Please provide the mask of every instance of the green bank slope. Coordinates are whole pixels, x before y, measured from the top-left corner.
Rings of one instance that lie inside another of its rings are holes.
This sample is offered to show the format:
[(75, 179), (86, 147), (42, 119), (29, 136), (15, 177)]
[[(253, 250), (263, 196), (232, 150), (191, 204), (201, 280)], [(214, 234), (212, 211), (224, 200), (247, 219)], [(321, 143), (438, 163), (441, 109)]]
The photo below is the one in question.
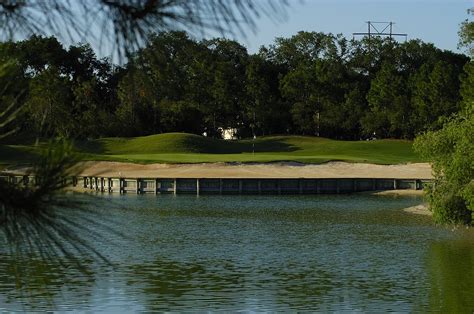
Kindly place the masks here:
[(365, 162), (381, 164), (394, 164), (420, 161), (412, 149), (412, 142), (400, 140), (354, 141), (338, 141), (316, 137), (290, 136), (276, 136), (262, 137), (255, 140), (227, 141), (213, 139), (195, 135), (179, 133), (164, 134), (133, 138), (106, 138), (92, 141), (77, 143), (78, 150), (87, 154), (86, 158), (90, 160), (103, 160), (126, 161), (145, 163), (157, 162), (176, 163), (227, 162), (258, 162), (291, 161), (310, 163), (319, 163), (334, 160), (353, 162)]
[[(306, 163), (320, 163), (330, 161), (364, 162), (379, 164), (395, 164), (421, 161), (413, 150), (411, 141), (397, 140), (355, 141), (339, 141), (316, 137), (292, 136), (274, 136), (262, 137), (255, 140), (228, 141), (212, 139), (190, 134), (180, 133), (169, 133), (143, 137), (131, 138), (106, 138), (89, 141), (75, 142), (76, 149), (83, 154), (86, 160), (100, 160), (145, 163), (191, 163), (214, 162), (263, 162), (292, 161)], [(0, 163), (7, 164), (14, 162), (27, 162), (32, 160), (38, 151), (33, 146), (3, 145), (0, 149)]]

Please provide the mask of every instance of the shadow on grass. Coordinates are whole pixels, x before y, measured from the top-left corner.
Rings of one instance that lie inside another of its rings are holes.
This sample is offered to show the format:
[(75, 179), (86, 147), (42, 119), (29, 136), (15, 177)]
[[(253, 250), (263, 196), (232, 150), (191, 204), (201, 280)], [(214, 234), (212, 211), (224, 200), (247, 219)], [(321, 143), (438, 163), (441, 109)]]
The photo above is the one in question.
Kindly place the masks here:
[[(299, 147), (288, 143), (281, 139), (261, 139), (254, 141), (250, 140), (236, 141), (229, 141), (217, 139), (202, 138), (201, 142), (187, 143), (188, 148), (194, 146), (193, 152), (211, 154), (233, 154), (257, 152), (261, 153), (280, 152), (293, 152), (299, 150)], [(190, 138), (189, 140), (195, 140)]]
[(259, 152), (292, 152), (300, 149), (298, 147), (290, 144), (281, 139), (259, 139), (255, 141), (250, 140), (236, 141), (229, 141), (193, 135), (184, 135), (173, 138), (165, 137), (159, 137), (152, 140), (145, 138), (132, 138), (112, 140), (87, 140), (75, 141), (74, 146), (77, 151), (88, 154), (102, 155), (133, 154), (141, 154), (145, 153), (149, 154), (164, 153), (191, 153), (214, 154), (233, 154)]
[(77, 140), (75, 141), (74, 142), (74, 149), (78, 151), (78, 152), (94, 154), (104, 154), (105, 152), (105, 148), (104, 143), (98, 140)]
[(22, 164), (31, 163), (38, 159), (39, 156), (40, 155), (31, 148), (22, 147), (16, 146), (0, 145), (0, 164), (9, 165), (18, 165)]

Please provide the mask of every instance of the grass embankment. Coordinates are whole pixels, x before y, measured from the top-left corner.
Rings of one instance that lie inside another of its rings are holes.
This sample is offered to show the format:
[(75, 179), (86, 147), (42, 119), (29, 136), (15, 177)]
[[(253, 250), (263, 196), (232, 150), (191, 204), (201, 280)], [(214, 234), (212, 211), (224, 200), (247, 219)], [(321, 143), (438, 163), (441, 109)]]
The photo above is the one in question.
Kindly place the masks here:
[[(227, 141), (208, 138), (200, 136), (182, 133), (169, 133), (143, 137), (131, 138), (106, 138), (88, 141), (76, 142), (76, 149), (84, 155), (84, 159), (91, 160), (123, 161), (141, 163), (191, 163), (214, 162), (259, 162), (292, 161), (307, 163), (320, 163), (330, 161), (364, 162), (379, 164), (395, 164), (421, 161), (412, 148), (412, 142), (401, 140), (353, 141), (339, 141), (316, 137), (292, 136), (274, 136), (262, 137), (255, 140)], [(28, 163), (32, 161), (40, 150), (32, 145), (0, 145), (0, 164)]]

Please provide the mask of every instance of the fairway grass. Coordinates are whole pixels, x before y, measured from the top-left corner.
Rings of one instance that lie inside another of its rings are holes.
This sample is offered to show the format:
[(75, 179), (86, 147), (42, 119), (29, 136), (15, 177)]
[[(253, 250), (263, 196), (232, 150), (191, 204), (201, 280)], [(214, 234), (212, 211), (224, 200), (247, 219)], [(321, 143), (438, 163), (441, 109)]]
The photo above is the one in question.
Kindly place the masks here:
[[(106, 138), (88, 141), (75, 142), (76, 150), (82, 154), (85, 160), (115, 161), (141, 163), (199, 163), (222, 162), (276, 162), (289, 161), (305, 163), (321, 163), (331, 161), (360, 162), (379, 164), (397, 164), (415, 162), (421, 162), (420, 158), (414, 153), (411, 141), (399, 140), (353, 141), (339, 141), (316, 137), (294, 136), (274, 136), (262, 137), (255, 140), (225, 141), (184, 133), (169, 133), (143, 137), (131, 138)], [(37, 150), (34, 146), (12, 145), (0, 145), (0, 164), (25, 163), (31, 162), (37, 155)]]

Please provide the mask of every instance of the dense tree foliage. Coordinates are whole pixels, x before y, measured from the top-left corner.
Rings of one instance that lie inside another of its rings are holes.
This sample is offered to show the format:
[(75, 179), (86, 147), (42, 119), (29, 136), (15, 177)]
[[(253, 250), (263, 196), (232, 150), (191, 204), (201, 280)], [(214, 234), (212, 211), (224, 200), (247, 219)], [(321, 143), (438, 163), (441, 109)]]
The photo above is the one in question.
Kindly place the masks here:
[[(123, 67), (116, 67), (105, 59), (98, 59), (88, 44), (64, 48), (56, 38), (35, 36), (21, 42), (8, 42), (0, 44), (0, 59), (14, 63), (18, 69), (12, 72), (18, 86), (26, 86), (27, 90), (22, 99), (26, 104), (25, 115), (16, 124), (23, 132), (43, 136), (77, 137), (136, 136), (175, 131), (218, 136), (218, 128), (237, 128), (241, 136), (283, 133), (315, 135), (333, 138), (358, 139), (375, 136), (379, 138), (412, 138), (422, 131), (440, 129), (441, 121), (460, 110), (460, 85), (470, 85), (472, 78), (463, 74), (463, 68), (468, 60), (466, 56), (438, 49), (432, 45), (416, 40), (400, 43), (388, 39), (366, 38), (360, 41), (350, 41), (341, 36), (314, 32), (301, 32), (290, 38), (277, 38), (272, 46), (262, 47), (258, 53), (251, 54), (238, 42), (219, 38), (210, 40), (196, 41), (183, 32), (165, 32), (149, 36), (146, 46), (135, 53)], [(6, 92), (2, 97), (16, 94)], [(463, 93), (473, 92), (465, 88)]]
[[(462, 77), (461, 94), (463, 99), (460, 112), (447, 119), (440, 130), (427, 132), (415, 139), (415, 149), (424, 156), (427, 160), (432, 161), (435, 179), (435, 184), (428, 190), (429, 202), (436, 221), (442, 223), (458, 223), (471, 224), (474, 219), (474, 61), (472, 60), (465, 65), (465, 73)], [(431, 106), (431, 111), (437, 110), (434, 114), (438, 113), (442, 110), (447, 110), (446, 106), (442, 106), (443, 102), (448, 102), (449, 97), (457, 97), (457, 95), (449, 95), (446, 91), (442, 92), (444, 96), (440, 96), (440, 91), (432, 90), (432, 95), (427, 100), (427, 104)], [(461, 28), (460, 35), (461, 45), (470, 46), (471, 57), (474, 57), (474, 52), (472, 51), (474, 22), (464, 22)], [(454, 73), (439, 73), (442, 69), (437, 69), (431, 80), (438, 84), (442, 83), (443, 77), (447, 75), (452, 77)]]
[(429, 202), (436, 221), (442, 223), (460, 223), (471, 224), (474, 210), (474, 104), (472, 100), (466, 105), (466, 109), (460, 114), (446, 122), (441, 130), (428, 132), (416, 139), (416, 149), (429, 160), (433, 162), (433, 169), (435, 177), (435, 184), (428, 190)]

